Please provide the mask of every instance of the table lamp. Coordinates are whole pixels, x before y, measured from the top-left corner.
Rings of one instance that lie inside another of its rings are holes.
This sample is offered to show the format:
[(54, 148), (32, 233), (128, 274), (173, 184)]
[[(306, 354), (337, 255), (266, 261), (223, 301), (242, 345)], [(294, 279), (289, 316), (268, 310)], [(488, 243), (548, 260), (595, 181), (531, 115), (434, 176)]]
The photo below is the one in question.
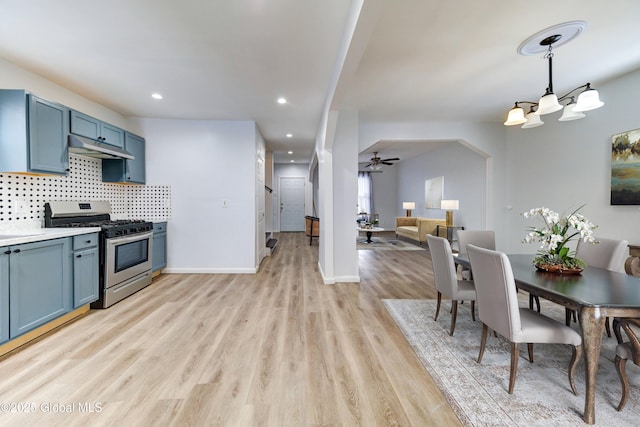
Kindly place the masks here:
[(453, 227), (453, 210), (459, 210), (459, 200), (441, 200), (441, 209), (446, 210), (446, 227)]
[(406, 211), (406, 215), (407, 217), (411, 217), (411, 210), (415, 209), (415, 202), (403, 202), (402, 206)]

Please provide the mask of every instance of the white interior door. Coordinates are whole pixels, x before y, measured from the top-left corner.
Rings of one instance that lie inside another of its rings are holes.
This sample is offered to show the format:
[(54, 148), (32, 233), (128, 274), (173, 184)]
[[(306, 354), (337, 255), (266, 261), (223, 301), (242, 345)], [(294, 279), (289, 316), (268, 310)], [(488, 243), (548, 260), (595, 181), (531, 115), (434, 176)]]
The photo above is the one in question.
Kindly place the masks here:
[(305, 178), (299, 177), (280, 177), (280, 230), (284, 232), (289, 231), (305, 231), (304, 209), (305, 197)]

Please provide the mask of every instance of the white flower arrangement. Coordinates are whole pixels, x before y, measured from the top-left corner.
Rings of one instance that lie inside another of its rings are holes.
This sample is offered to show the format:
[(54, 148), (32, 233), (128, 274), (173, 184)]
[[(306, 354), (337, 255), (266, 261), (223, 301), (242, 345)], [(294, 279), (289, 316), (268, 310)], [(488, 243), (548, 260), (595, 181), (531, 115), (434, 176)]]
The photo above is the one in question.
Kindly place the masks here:
[(542, 220), (543, 226), (539, 228), (530, 226), (528, 233), (522, 242), (527, 243), (537, 242), (542, 243), (533, 264), (537, 266), (543, 265), (550, 266), (556, 266), (561, 269), (571, 269), (582, 268), (586, 266), (584, 262), (575, 256), (575, 252), (571, 252), (567, 245), (571, 239), (577, 236), (585, 242), (594, 244), (598, 243), (593, 236), (593, 231), (598, 227), (578, 212), (583, 205), (568, 215), (562, 215), (545, 207), (535, 208), (523, 213), (524, 218), (538, 218)]

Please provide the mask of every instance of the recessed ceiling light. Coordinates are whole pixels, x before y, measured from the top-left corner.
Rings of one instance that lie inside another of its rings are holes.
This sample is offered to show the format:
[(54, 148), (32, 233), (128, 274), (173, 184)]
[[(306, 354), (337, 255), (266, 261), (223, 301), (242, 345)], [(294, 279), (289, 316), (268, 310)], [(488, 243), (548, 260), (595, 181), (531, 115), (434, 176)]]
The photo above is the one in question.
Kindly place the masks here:
[(159, 93), (154, 93), (151, 95), (153, 99), (159, 100), (163, 99), (163, 96)]
[(286, 136), (287, 138), (291, 138), (294, 136), (290, 133), (287, 133)]
[(279, 97), (277, 100), (278, 103), (281, 104), (286, 104), (287, 102), (286, 98), (282, 97)]
[(294, 160), (290, 160), (290, 163), (294, 163), (295, 161)]
[(293, 151), (289, 150), (288, 153), (288, 154), (292, 155), (290, 154), (293, 154)]

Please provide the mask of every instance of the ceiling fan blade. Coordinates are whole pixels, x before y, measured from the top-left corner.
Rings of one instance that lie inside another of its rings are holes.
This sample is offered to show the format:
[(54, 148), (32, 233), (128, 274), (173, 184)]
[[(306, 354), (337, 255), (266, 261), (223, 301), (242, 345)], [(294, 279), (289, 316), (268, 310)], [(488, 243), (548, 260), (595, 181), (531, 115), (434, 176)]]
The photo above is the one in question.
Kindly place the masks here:
[(381, 162), (379, 162), (385, 165), (392, 165), (394, 164), (389, 162), (383, 161)]
[(373, 163), (371, 163), (367, 165), (364, 167), (367, 168), (373, 165)]
[(398, 161), (401, 159), (399, 158), (395, 157), (397, 158), (392, 158), (384, 159), (380, 160), (383, 162), (388, 161)]

